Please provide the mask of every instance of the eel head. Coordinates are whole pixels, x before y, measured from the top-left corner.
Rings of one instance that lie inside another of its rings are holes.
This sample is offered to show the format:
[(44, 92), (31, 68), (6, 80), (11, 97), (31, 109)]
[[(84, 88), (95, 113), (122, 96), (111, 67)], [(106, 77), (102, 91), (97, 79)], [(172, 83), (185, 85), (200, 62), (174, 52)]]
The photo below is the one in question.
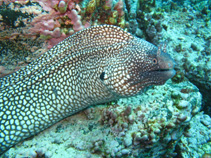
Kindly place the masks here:
[(130, 43), (121, 50), (120, 53), (111, 59), (109, 59), (109, 63), (113, 63), (108, 65), (104, 74), (104, 82), (109, 89), (114, 93), (112, 94), (122, 97), (126, 97), (135, 95), (140, 92), (141, 92), (151, 85), (161, 85), (165, 83), (168, 79), (172, 78), (175, 74), (174, 66), (175, 64), (174, 60), (163, 50), (151, 44), (144, 40), (135, 37)]

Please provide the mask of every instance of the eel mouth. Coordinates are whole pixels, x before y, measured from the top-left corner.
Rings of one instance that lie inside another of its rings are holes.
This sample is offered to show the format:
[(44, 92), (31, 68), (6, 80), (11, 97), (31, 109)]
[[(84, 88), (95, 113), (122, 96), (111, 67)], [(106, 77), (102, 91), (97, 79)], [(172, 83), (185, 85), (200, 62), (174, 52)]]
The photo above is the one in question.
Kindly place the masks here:
[(141, 88), (152, 85), (160, 85), (164, 84), (167, 80), (173, 77), (176, 73), (177, 72), (173, 69), (161, 69), (157, 70), (154, 70), (146, 72), (143, 72), (138, 75), (140, 75), (139, 78), (129, 80), (130, 84), (131, 87), (135, 86), (139, 88), (141, 87)]
[(162, 69), (151, 71), (149, 72), (153, 74), (152, 75), (156, 77), (157, 79), (158, 77), (160, 81), (161, 80), (165, 81), (173, 77), (176, 73), (176, 72), (173, 68), (171, 69)]

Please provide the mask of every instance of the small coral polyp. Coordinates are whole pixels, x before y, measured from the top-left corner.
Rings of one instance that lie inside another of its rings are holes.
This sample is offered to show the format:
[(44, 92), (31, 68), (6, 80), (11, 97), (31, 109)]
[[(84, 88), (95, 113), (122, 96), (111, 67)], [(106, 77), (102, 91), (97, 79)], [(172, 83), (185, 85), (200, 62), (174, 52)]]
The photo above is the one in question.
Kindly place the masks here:
[(58, 5), (58, 9), (61, 13), (65, 13), (67, 9), (67, 5), (65, 1), (61, 0), (63, 1), (60, 1)]

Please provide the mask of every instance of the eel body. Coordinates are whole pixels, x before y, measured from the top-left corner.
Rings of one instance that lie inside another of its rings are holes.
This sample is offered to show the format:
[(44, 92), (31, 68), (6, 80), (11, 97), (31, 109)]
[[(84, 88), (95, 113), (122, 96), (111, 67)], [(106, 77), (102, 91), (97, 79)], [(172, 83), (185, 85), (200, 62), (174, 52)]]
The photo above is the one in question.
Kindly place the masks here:
[(63, 119), (91, 105), (108, 102), (119, 98), (132, 96), (137, 94), (145, 88), (151, 85), (160, 85), (165, 83), (165, 81), (174, 76), (174, 61), (170, 56), (159, 48), (151, 44), (146, 41), (133, 36), (129, 33), (116, 26), (104, 25), (100, 25), (91, 27), (76, 33), (58, 44), (44, 54), (39, 58), (24, 68), (11, 75), (0, 79), (0, 155), (19, 142), (42, 131)]

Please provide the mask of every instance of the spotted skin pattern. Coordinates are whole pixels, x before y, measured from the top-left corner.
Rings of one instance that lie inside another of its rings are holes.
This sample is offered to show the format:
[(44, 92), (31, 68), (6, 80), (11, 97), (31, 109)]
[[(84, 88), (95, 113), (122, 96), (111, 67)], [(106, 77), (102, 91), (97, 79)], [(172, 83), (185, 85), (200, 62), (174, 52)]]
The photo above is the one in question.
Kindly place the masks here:
[(90, 27), (75, 34), (55, 46), (29, 65), (9, 76), (0, 79), (0, 155), (19, 142), (44, 130), (59, 121), (91, 105), (108, 102), (119, 98), (132, 96), (138, 93), (148, 86), (164, 84), (166, 80), (174, 76), (174, 60), (160, 49), (144, 40), (135, 37), (116, 26), (104, 25)]

